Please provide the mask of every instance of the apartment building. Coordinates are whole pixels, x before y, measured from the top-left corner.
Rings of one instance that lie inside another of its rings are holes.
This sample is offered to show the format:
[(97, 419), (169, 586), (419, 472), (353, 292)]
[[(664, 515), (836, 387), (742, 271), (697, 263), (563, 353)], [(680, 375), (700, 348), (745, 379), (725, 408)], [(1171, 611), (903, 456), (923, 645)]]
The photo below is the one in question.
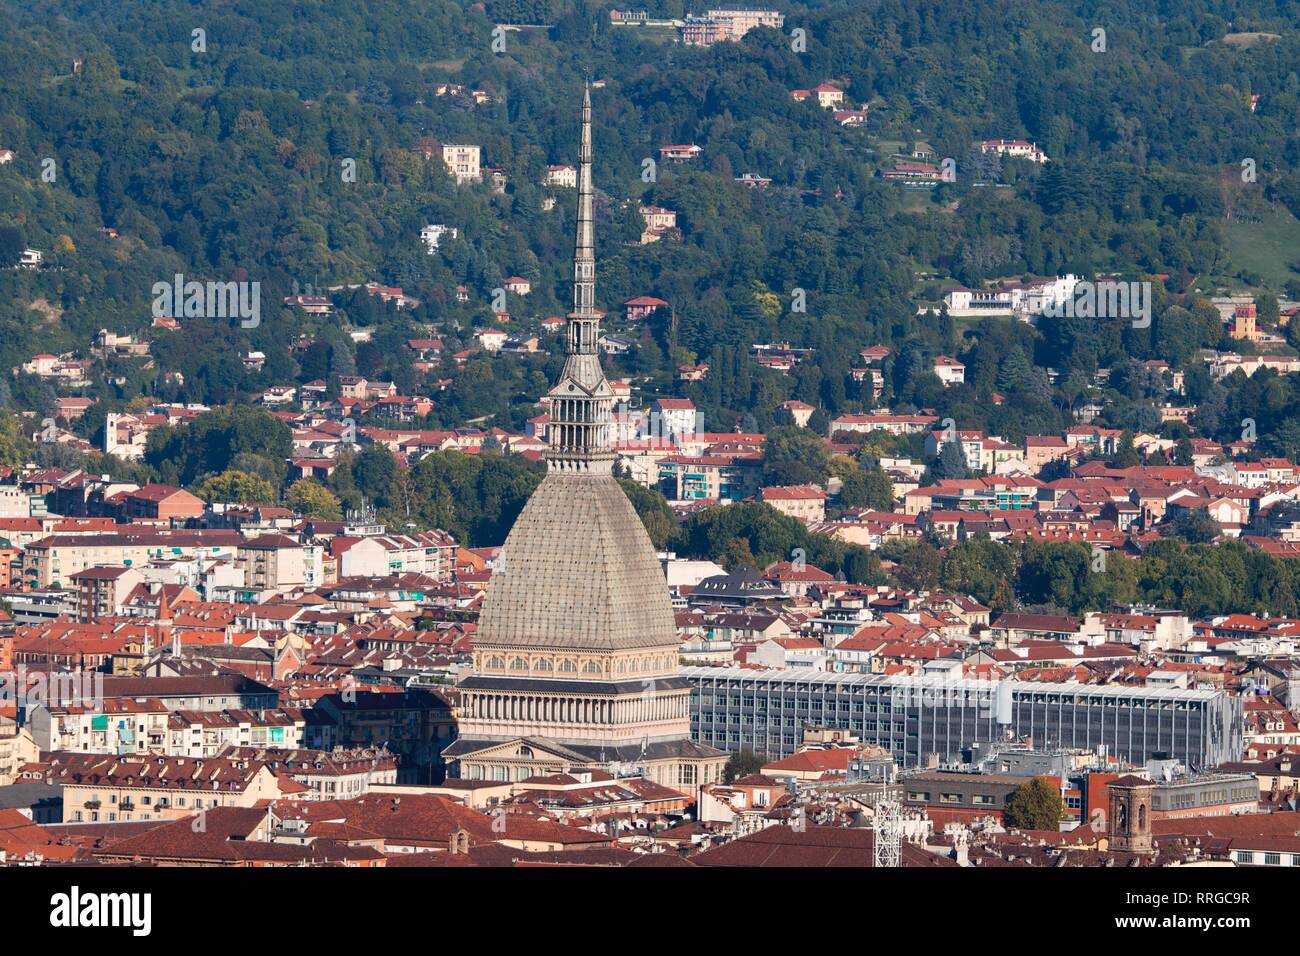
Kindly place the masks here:
[(1038, 164), (1046, 163), (1048, 159), (1044, 151), (1035, 144), (1021, 139), (997, 139), (983, 141), (980, 145), (980, 152), (987, 154), (996, 154), (1010, 158), (1022, 158)]
[(169, 714), (166, 724), (166, 741), (164, 752), (171, 756), (212, 757), (220, 755), (228, 748), (262, 748), (267, 747), (296, 749), (302, 747), (306, 736), (307, 717), (301, 709), (274, 708), (263, 710), (180, 711)]
[(239, 759), (108, 755), (59, 752), (51, 755), (47, 780), (63, 787), (63, 823), (172, 819), (219, 807), (253, 807), (264, 801), (301, 798), (306, 788), (290, 780), (278, 778), (265, 763)]
[(351, 747), (385, 747), (399, 756), (401, 770), (412, 779), (426, 780), (432, 769), (441, 766), (443, 750), (456, 738), (458, 725), (451, 704), (442, 696), (423, 689), (410, 689), (403, 693), (379, 693), (359, 690), (348, 694), (332, 694), (320, 699), (316, 707), (328, 719), (309, 728), (308, 747), (331, 750), (336, 746)]
[(241, 542), (235, 560), (236, 566), (244, 571), (244, 588), (260, 596), (270, 592), (285, 592), (296, 588), (315, 587), (324, 583), (324, 548), (314, 545), (306, 545), (296, 539), (280, 534), (267, 534)]
[(336, 748), (330, 751), (313, 750), (298, 748), (266, 748), (254, 746), (233, 748), (222, 755), (228, 759), (264, 762), (279, 776), (288, 778), (308, 788), (310, 792), (306, 799), (323, 800), (344, 800), (359, 797), (369, 792), (375, 785), (396, 785), (398, 758), (384, 747)]
[(882, 431), (896, 435), (921, 433), (939, 423), (938, 415), (899, 415), (885, 413), (864, 415), (842, 415), (831, 422), (829, 432), (832, 441), (838, 433), (845, 432), (868, 433), (874, 431)]
[(577, 188), (577, 168), (572, 165), (551, 165), (546, 167), (543, 179), (543, 185), (565, 188)]
[(761, 457), (752, 455), (719, 455), (672, 455), (661, 458), (658, 463), (658, 487), (670, 500), (687, 501), (740, 501), (757, 493), (761, 476)]
[(826, 491), (814, 485), (796, 485), (798, 486), (766, 487), (759, 492), (759, 500), (769, 505), (782, 513), (795, 518), (806, 524), (825, 521)]
[(28, 724), (35, 740), (42, 752), (60, 751), (116, 755), (162, 753), (166, 750), (169, 709), (156, 697), (105, 700), (100, 708), (35, 704), (28, 710)]
[(684, 45), (697, 46), (709, 46), (718, 42), (729, 42), (741, 40), (751, 29), (762, 26), (780, 30), (784, 23), (784, 14), (769, 8), (710, 8), (703, 17), (687, 17), (682, 26), (681, 40)]
[(482, 178), (481, 157), (481, 147), (476, 145), (465, 145), (447, 144), (442, 146), (442, 160), (457, 184), (474, 183), (480, 182)]
[(129, 567), (118, 566), (114, 567), (92, 567), (70, 575), (70, 580), (77, 593), (77, 621), (84, 623), (93, 622), (103, 617), (120, 616), (131, 594), (146, 580), (140, 572)]
[(40, 748), (36, 743), (29, 727), (18, 728), (15, 721), (11, 718), (0, 715), (0, 787), (8, 786), (18, 781), (23, 766), (38, 759)]
[(738, 7), (714, 7), (707, 11), (706, 16), (723, 26), (727, 33), (727, 39), (738, 40), (742, 38), (751, 30), (760, 26), (780, 30), (784, 24), (784, 14), (770, 8)]
[(107, 701), (140, 698), (157, 698), (170, 712), (193, 711), (213, 712), (227, 710), (269, 710), (279, 706), (279, 694), (275, 689), (239, 674), (224, 673), (210, 676), (156, 677), (147, 678), (112, 676), (103, 678), (102, 698)]
[(56, 533), (32, 542), (23, 551), (20, 575), (23, 586), (30, 590), (58, 589), (71, 583), (73, 575), (92, 567), (105, 566), (135, 566), (147, 564), (152, 558), (191, 558), (201, 555), (210, 559), (234, 558), (242, 540), (237, 532), (222, 530), (186, 531), (168, 531), (164, 530), (82, 534)]
[(147, 519), (160, 521), (181, 520), (201, 516), (204, 510), (203, 500), (182, 489), (160, 484), (149, 484), (123, 495), (119, 505), (121, 516), (127, 520)]
[(345, 537), (335, 538), (331, 543), (332, 552), (338, 563), (338, 575), (340, 579), (356, 577), (380, 577), (408, 573), (420, 574), (439, 580), (448, 580), (451, 576), (458, 546), (453, 538), (446, 532), (435, 530), (411, 535), (378, 535), (359, 538)]

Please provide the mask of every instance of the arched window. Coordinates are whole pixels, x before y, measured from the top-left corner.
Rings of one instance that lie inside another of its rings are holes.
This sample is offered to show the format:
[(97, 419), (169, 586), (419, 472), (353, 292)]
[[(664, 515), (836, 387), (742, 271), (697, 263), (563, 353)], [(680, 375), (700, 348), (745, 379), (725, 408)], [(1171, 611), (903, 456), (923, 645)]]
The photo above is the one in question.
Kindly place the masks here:
[(504, 669), (504, 662), (501, 658), (493, 656), (487, 659), (486, 666), (489, 669), (495, 669), (497, 670)]
[(588, 660), (583, 667), (583, 673), (600, 673), (600, 666), (593, 660)]
[(511, 667), (512, 670), (521, 671), (527, 671), (529, 670), (527, 661), (520, 657), (516, 657), (512, 662)]
[(561, 661), (559, 669), (562, 672), (571, 673), (577, 671), (577, 666), (573, 660), (566, 658)]
[(537, 671), (549, 672), (553, 671), (553, 666), (550, 660), (542, 658), (534, 662), (534, 670)]

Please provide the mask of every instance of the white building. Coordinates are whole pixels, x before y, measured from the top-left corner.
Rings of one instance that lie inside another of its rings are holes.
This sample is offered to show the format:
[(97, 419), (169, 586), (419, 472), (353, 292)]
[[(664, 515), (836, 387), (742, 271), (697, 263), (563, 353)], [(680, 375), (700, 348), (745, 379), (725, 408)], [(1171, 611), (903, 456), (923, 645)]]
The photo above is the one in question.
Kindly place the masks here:
[(936, 357), (933, 368), (935, 375), (947, 386), (964, 383), (965, 365), (950, 356), (941, 355)]
[(695, 434), (697, 427), (697, 411), (692, 401), (688, 399), (662, 398), (655, 401), (651, 410), (651, 418), (652, 432), (658, 431), (651, 437), (673, 439), (679, 436), (687, 436)]
[(411, 535), (382, 535), (366, 537), (352, 543), (338, 555), (338, 574), (339, 578), (362, 577), (379, 577), (409, 573), (423, 574), (441, 580), (449, 579), (453, 566), (457, 547), (455, 541), (444, 532), (430, 531)]
[(983, 141), (979, 146), (982, 153), (992, 153), (1013, 158), (1020, 158), (1041, 164), (1049, 161), (1044, 151), (1033, 143), (1022, 140), (1014, 140), (999, 139)]
[(742, 39), (750, 30), (760, 26), (780, 30), (784, 23), (784, 14), (772, 9), (756, 8), (715, 8), (707, 11), (706, 17), (718, 25), (723, 34), (722, 39), (736, 41)]
[(425, 243), (430, 256), (437, 251), (444, 236), (454, 240), (458, 238), (458, 228), (441, 224), (428, 224), (420, 231), (420, 240)]
[(27, 518), (32, 516), (32, 496), (17, 485), (0, 485), (0, 518)]
[(477, 182), (482, 180), (481, 155), (481, 147), (476, 145), (465, 145), (450, 144), (442, 146), (442, 158), (449, 172), (458, 184)]
[(955, 440), (959, 442), (967, 467), (974, 471), (985, 474), (1001, 473), (1000, 474), (1014, 473), (1020, 469), (1011, 466), (1023, 463), (1024, 457), (1023, 449), (996, 436), (987, 437), (978, 431), (957, 431), (951, 435), (945, 430), (933, 431), (927, 436), (925, 446), (927, 455), (939, 456), (946, 445)]
[(547, 167), (543, 180), (543, 185), (567, 188), (577, 188), (577, 168), (572, 165), (554, 165)]
[[(104, 429), (104, 453), (125, 460), (138, 460), (143, 458), (149, 431), (159, 423), (160, 416), (149, 416), (139, 417), (135, 415), (109, 412), (106, 417)], [(146, 421), (145, 417), (153, 420)]]
[(506, 332), (498, 329), (486, 329), (476, 333), (481, 349), (488, 352), (497, 352), (501, 350), (508, 336)]
[(983, 289), (961, 287), (952, 289), (945, 293), (944, 300), (949, 315), (956, 317), (995, 316), (1016, 316), (1026, 319), (1071, 300), (1079, 280), (1074, 274), (1063, 276)]
[(1248, 377), (1263, 368), (1271, 368), (1279, 374), (1291, 374), (1300, 371), (1300, 357), (1276, 354), (1256, 355), (1239, 355), (1235, 353), (1217, 353), (1206, 359), (1212, 380), (1218, 380), (1239, 369)]

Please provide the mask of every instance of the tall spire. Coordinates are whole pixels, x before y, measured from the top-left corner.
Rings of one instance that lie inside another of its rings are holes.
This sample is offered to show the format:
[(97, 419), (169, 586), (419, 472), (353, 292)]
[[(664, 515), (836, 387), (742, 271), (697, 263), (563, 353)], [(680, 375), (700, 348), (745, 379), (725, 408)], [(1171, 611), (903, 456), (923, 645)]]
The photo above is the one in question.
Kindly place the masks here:
[(595, 308), (594, 193), (592, 182), (592, 142), (590, 84), (584, 86), (581, 127), (575, 245), (573, 264), (573, 307), (567, 317), (566, 362), (559, 377), (548, 394), (550, 406), (548, 469), (563, 472), (610, 473), (614, 456), (609, 440), (613, 394), (600, 365), (598, 350), (600, 317)]
[[(595, 271), (593, 210), (591, 116), (590, 85), (584, 86), (584, 95), (582, 111), (578, 179), (578, 198), (574, 261), (573, 294), (573, 310), (570, 320), (594, 316)], [(592, 343), (579, 343), (589, 345), (589, 350), (594, 352), (596, 344)], [(576, 350), (571, 341), (570, 355)]]

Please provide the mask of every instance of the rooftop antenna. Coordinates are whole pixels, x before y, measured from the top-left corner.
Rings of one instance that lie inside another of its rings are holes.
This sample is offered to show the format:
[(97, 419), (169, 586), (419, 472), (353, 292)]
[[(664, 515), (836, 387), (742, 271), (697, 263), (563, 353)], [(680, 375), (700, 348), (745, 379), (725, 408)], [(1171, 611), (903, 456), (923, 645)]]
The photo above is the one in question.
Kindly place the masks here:
[(879, 801), (875, 807), (872, 829), (874, 834), (873, 845), (873, 867), (878, 868), (897, 868), (901, 866), (901, 851), (900, 842), (902, 827), (902, 809), (899, 803), (892, 801)]

